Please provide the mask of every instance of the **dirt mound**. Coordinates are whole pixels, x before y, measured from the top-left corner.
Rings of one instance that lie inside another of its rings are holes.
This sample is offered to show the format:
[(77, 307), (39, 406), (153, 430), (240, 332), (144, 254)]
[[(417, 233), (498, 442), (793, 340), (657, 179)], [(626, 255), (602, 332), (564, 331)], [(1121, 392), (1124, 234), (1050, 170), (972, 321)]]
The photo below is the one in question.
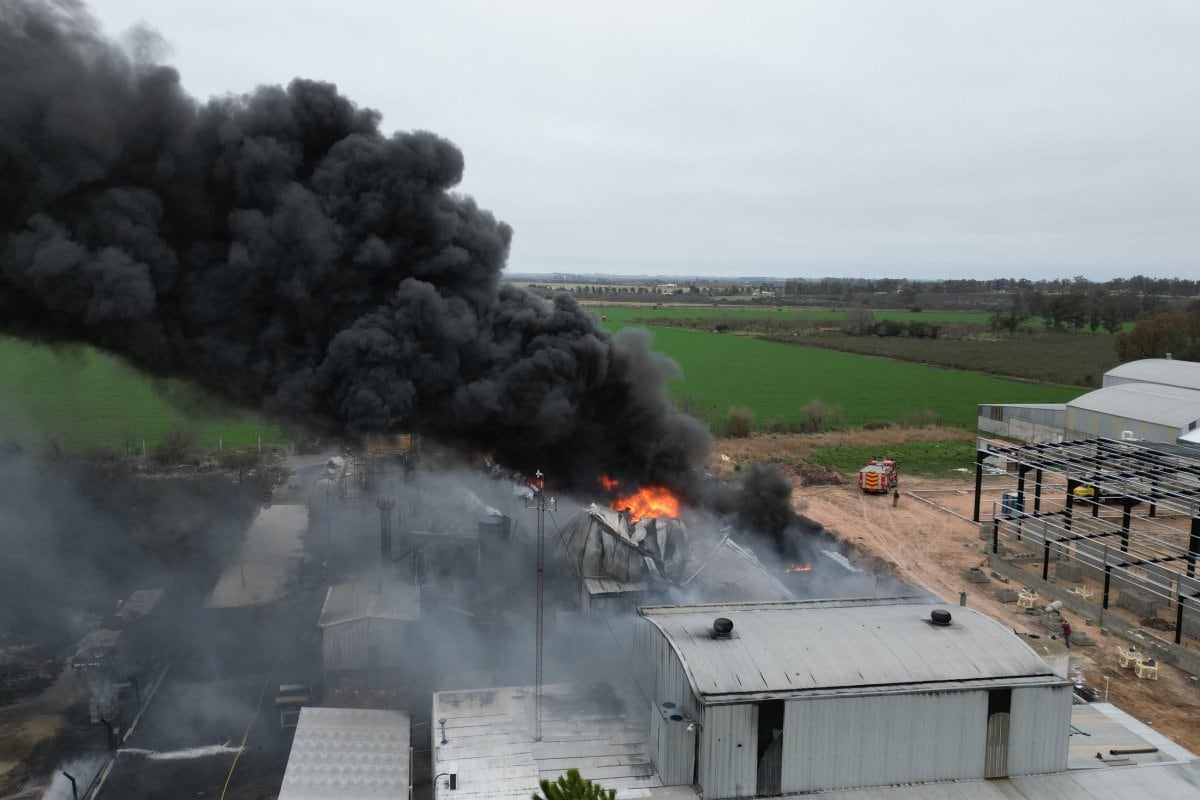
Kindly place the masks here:
[(817, 465), (802, 461), (793, 462), (771, 461), (780, 467), (785, 473), (793, 478), (796, 484), (803, 487), (844, 485), (846, 481), (839, 471), (829, 465)]

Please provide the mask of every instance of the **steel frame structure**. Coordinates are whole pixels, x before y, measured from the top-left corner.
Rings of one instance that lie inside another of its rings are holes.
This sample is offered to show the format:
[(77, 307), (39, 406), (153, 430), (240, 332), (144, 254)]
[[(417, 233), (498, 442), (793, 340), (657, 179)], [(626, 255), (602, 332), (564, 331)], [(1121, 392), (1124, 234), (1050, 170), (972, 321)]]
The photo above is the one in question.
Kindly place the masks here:
[[(1155, 444), (1098, 438), (1029, 445), (1004, 446), (993, 441), (977, 450), (974, 521), (979, 522), (985, 462), (992, 457), (1004, 459), (1017, 476), (1016, 500), (993, 516), (991, 551), (998, 554), (1001, 535), (1042, 549), (1042, 579), (1048, 579), (1051, 553), (1075, 560), (1103, 577), (1102, 607), (1108, 609), (1112, 576), (1176, 606), (1175, 643), (1181, 643), (1185, 608), (1196, 609), (1200, 599), (1200, 582), (1196, 578), (1196, 564), (1200, 551), (1200, 449), (1188, 446)], [(1047, 474), (1065, 479), (1065, 494), (1060, 502), (1043, 494)], [(1131, 526), (1135, 508), (1146, 508), (1146, 521), (1136, 529)], [(1100, 514), (1101, 508), (1120, 507), (1120, 521)], [(1131, 571), (1163, 564), (1158, 576)], [(1078, 496), (1075, 490), (1083, 485), (1093, 490), (1092, 499)], [(1033, 473), (1033, 496), (1030, 508), (1028, 488), (1029, 473)], [(1182, 563), (1182, 572), (1172, 569)]]

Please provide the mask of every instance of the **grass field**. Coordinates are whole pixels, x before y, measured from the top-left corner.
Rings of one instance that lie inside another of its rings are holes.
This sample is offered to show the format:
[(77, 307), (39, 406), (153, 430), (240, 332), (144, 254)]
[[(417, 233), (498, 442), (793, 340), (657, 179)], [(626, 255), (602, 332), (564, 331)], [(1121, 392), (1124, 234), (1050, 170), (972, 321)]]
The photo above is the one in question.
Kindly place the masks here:
[[(972, 474), (976, 455), (976, 445), (974, 439), (960, 441), (936, 442), (924, 442), (918, 441), (889, 446), (886, 450), (886, 457), (896, 459), (900, 472), (900, 480), (902, 489), (905, 475), (917, 475), (926, 477), (945, 478), (965, 470)], [(819, 450), (806, 459), (811, 463), (832, 466), (849, 478), (854, 478), (860, 468), (870, 460), (880, 455), (880, 449), (868, 447), (830, 447)]]
[(210, 414), (175, 406), (166, 398), (172, 396), (195, 398), (196, 392), (178, 381), (156, 382), (125, 365), (121, 360), (87, 347), (56, 349), (0, 337), (0, 437), (33, 449), (42, 449), (54, 438), (73, 451), (105, 446), (117, 449), (152, 447), (167, 432), (179, 424), (193, 431), (197, 445), (208, 447), (238, 447), (272, 443), (285, 441), (281, 428), (252, 415), (241, 415), (226, 409)]
[[(723, 427), (730, 406), (743, 406), (752, 410), (758, 425), (777, 419), (799, 421), (804, 405), (814, 399), (840, 407), (849, 426), (880, 420), (896, 421), (932, 410), (945, 425), (975, 430), (978, 403), (1064, 402), (1080, 394), (1078, 388), (1018, 381), (998, 377), (846, 353), (773, 343), (756, 339), (673, 328), (652, 328), (654, 349), (675, 359), (683, 367), (684, 379), (673, 386), (673, 392), (685, 410), (703, 418), (716, 429)], [(609, 329), (623, 327), (610, 318)]]

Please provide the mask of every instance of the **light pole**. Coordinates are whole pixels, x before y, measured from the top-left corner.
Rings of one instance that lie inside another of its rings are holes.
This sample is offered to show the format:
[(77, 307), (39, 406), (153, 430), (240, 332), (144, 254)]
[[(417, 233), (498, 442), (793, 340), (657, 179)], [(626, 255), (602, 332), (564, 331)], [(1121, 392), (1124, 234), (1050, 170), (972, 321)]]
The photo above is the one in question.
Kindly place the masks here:
[(536, 629), (535, 704), (535, 728), (534, 741), (541, 741), (542, 708), (543, 704), (543, 646), (544, 554), (544, 517), (547, 510), (556, 511), (556, 498), (546, 498), (544, 491), (544, 474), (537, 469), (532, 487), (533, 495), (525, 498), (526, 507), (537, 511), (536, 582)]

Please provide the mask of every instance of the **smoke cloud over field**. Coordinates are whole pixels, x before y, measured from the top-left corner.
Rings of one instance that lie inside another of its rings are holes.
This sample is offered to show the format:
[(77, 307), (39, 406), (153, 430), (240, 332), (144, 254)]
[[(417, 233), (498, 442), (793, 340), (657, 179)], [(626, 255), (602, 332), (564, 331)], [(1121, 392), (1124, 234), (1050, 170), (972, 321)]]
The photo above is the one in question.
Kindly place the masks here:
[(136, 59), (102, 37), (82, 6), (17, 0), (0, 8), (0, 299), (0, 331), (40, 341), (83, 341), (114, 351), (153, 374), (187, 376), (239, 404), (266, 409), (315, 428), (356, 434), (408, 430), (494, 452), (511, 467), (552, 471), (560, 482), (590, 481), (601, 472), (688, 489), (711, 444), (702, 424), (676, 412), (664, 389), (675, 365), (651, 353), (643, 333), (609, 334), (573, 300), (562, 296), (550, 303), (499, 281), (513, 231), (469, 199), (451, 192), (464, 173), (463, 155), (453, 144), (429, 132), (383, 133), (376, 112), (358, 107), (329, 84), (305, 80), (200, 102), (184, 94), (174, 68)]

